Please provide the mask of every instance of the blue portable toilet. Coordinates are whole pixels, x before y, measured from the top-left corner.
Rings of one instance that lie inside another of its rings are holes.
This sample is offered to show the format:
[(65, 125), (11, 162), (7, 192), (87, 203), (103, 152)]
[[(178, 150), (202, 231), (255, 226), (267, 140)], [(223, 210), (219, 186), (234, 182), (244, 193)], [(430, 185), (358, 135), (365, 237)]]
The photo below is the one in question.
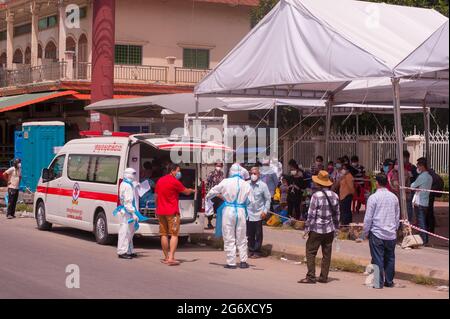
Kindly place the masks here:
[(42, 169), (48, 167), (48, 166), (55, 155), (55, 148), (63, 146), (65, 143), (65, 123), (58, 121), (51, 121), (47, 122), (27, 122), (22, 124), (22, 153), (21, 157), (22, 163), (22, 176), (21, 189), (26, 187), (34, 192), (41, 174)]
[(14, 158), (18, 158), (22, 160), (23, 158), (23, 131), (15, 131), (15, 135), (14, 152)]

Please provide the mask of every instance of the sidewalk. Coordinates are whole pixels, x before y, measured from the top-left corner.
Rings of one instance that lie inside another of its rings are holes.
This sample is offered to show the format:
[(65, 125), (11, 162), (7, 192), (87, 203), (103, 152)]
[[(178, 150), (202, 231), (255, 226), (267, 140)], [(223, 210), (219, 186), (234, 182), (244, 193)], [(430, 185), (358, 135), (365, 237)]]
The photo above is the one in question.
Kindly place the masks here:
[[(449, 271), (449, 254), (447, 250), (424, 247), (417, 249), (404, 250), (397, 246), (396, 253), (396, 276), (409, 279), (417, 275), (430, 277), (448, 285)], [(303, 232), (298, 230), (290, 229), (276, 228), (265, 226), (263, 231), (264, 237), (264, 241), (263, 245), (270, 250), (271, 255), (284, 256), (291, 259), (294, 258), (302, 262), (305, 255), (305, 246), (306, 240), (302, 238)], [(349, 240), (340, 240), (334, 243), (332, 258), (335, 260), (351, 261), (364, 267), (370, 263), (370, 253), (367, 240), (361, 243)], [(214, 237), (212, 231), (206, 230), (202, 238), (217, 241)], [(321, 257), (320, 249), (317, 257)]]

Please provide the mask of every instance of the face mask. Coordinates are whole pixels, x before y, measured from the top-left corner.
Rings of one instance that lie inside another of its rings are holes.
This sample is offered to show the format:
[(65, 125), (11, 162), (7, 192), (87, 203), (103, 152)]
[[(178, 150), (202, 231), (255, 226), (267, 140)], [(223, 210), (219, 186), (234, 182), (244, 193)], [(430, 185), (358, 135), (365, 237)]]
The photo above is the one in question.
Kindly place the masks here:
[(383, 166), (383, 171), (387, 174), (389, 171), (389, 166)]
[(21, 168), (21, 163), (18, 163), (17, 166), (19, 168)]
[(256, 182), (258, 180), (258, 176), (256, 174), (252, 174), (251, 177), (251, 181)]
[(417, 168), (417, 173), (420, 174), (421, 174), (422, 170), (419, 168)]
[(356, 162), (355, 163), (351, 163), (352, 166), (355, 167), (359, 164)]
[(297, 173), (297, 171), (295, 170), (291, 170), (291, 175), (296, 175)]
[(398, 170), (399, 166), (397, 165), (395, 165), (394, 168), (396, 170)]
[(333, 169), (333, 166), (328, 166), (328, 171), (333, 171), (334, 167)]
[(343, 169), (342, 172), (343, 175), (347, 174), (349, 172), (347, 170)]
[(175, 176), (177, 180), (178, 178), (178, 180), (181, 179), (182, 175), (181, 172), (177, 172)]
[(339, 170), (342, 166), (342, 164), (338, 163), (336, 165), (337, 170), (338, 168)]
[(215, 167), (216, 171), (220, 172), (222, 169), (222, 167), (218, 166)]

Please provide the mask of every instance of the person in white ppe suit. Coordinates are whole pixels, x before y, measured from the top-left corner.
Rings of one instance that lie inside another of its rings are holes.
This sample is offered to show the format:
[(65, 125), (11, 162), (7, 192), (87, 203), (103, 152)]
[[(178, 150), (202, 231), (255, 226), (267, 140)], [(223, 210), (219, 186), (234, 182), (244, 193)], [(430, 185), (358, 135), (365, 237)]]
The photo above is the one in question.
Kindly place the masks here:
[(118, 257), (124, 259), (131, 259), (137, 255), (133, 251), (133, 238), (136, 226), (139, 220), (137, 207), (139, 203), (137, 193), (135, 189), (136, 179), (136, 171), (132, 168), (126, 168), (124, 172), (124, 179), (120, 185), (119, 192), (120, 206), (114, 211), (114, 215), (118, 216), (119, 220), (118, 244), (117, 251)]
[(224, 250), (226, 253), (226, 263), (225, 268), (232, 269), (237, 269), (236, 258), (236, 250), (239, 250), (240, 262), (240, 268), (249, 268), (247, 261), (248, 255), (248, 251), (246, 231), (247, 207), (253, 199), (252, 192), (250, 185), (244, 181), (243, 177), (245, 173), (243, 168), (239, 164), (235, 163), (231, 167), (229, 171), (230, 177), (225, 179), (209, 191), (206, 197), (207, 200), (217, 196), (223, 199), (224, 203), (219, 207), (218, 212), (216, 230), (216, 235), (220, 235), (220, 229), (223, 235), (224, 245)]

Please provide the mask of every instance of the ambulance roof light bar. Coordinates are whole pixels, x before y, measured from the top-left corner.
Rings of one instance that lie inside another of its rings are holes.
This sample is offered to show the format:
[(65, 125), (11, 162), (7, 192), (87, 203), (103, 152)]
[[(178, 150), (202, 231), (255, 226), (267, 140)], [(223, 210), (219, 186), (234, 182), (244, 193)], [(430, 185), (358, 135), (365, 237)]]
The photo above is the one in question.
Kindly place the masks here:
[(100, 131), (80, 131), (80, 136), (87, 137), (102, 137), (106, 136), (111, 137), (127, 137), (131, 135), (130, 133), (126, 132), (113, 132), (106, 130), (102, 132)]

